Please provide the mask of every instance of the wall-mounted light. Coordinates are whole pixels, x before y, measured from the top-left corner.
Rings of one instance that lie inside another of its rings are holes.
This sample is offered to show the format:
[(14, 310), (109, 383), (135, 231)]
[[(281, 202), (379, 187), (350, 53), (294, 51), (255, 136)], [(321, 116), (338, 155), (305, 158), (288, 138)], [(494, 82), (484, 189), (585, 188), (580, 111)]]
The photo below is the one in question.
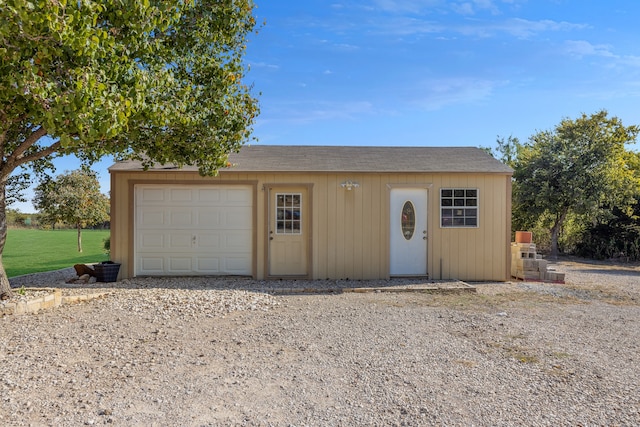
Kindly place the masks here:
[(342, 183), (341, 182), (341, 187), (345, 188), (349, 191), (350, 191), (354, 188), (358, 188), (359, 187), (359, 183), (349, 180)]

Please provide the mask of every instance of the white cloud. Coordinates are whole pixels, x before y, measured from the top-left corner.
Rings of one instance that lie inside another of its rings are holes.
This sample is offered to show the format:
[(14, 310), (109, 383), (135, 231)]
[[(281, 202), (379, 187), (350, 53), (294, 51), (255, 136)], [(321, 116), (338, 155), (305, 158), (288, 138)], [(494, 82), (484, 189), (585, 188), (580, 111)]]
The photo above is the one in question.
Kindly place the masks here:
[(635, 69), (640, 67), (640, 56), (630, 55), (621, 55), (615, 54), (611, 45), (605, 44), (595, 44), (582, 40), (569, 40), (564, 42), (564, 52), (569, 55), (581, 59), (585, 57), (598, 57), (612, 59), (607, 64), (608, 66), (622, 70), (628, 67)]
[(379, 24), (377, 31), (383, 34), (390, 34), (398, 36), (403, 36), (424, 34), (433, 33), (441, 33), (448, 29), (445, 25), (439, 24), (424, 20), (405, 17), (401, 18), (389, 19)]
[(551, 32), (581, 30), (589, 27), (585, 24), (577, 24), (564, 21), (542, 20), (534, 21), (518, 18), (513, 18), (500, 23), (485, 25), (478, 25), (477, 28), (485, 34), (502, 33), (506, 33), (519, 38), (529, 38), (541, 33)]
[(499, 14), (500, 12), (494, 1), (490, 0), (473, 0), (469, 1), (461, 2), (451, 4), (452, 10), (456, 13), (464, 15), (473, 15), (481, 11), (486, 10), (493, 14)]
[(275, 64), (271, 64), (263, 62), (249, 62), (250, 67), (255, 68), (271, 69), (276, 70), (280, 68), (280, 66)]
[(467, 20), (460, 24), (444, 24), (431, 20), (407, 17), (397, 17), (373, 24), (379, 33), (403, 36), (426, 34), (431, 33), (436, 34), (440, 33), (457, 34), (468, 36), (491, 37), (501, 34), (507, 34), (524, 40), (543, 33), (565, 31), (566, 32), (588, 28), (587, 24), (578, 24), (562, 21), (543, 20), (533, 21), (517, 18), (501, 21)]
[(280, 120), (291, 123), (300, 124), (304, 124), (313, 122), (335, 120), (353, 120), (360, 116), (374, 114), (375, 110), (373, 104), (368, 101), (330, 102), (300, 102), (283, 105), (276, 109)]
[(358, 50), (361, 48), (359, 46), (351, 44), (343, 43), (338, 43), (333, 45), (333, 46), (336, 50), (345, 51), (353, 51)]
[(374, 0), (374, 7), (383, 11), (399, 13), (421, 13), (428, 9), (441, 5), (443, 2), (440, 0)]
[(569, 40), (565, 42), (565, 53), (581, 58), (587, 56), (616, 57), (611, 51), (611, 46), (603, 44), (593, 44), (587, 41), (581, 40), (576, 41), (574, 40)]
[(496, 87), (505, 84), (504, 82), (497, 82), (473, 78), (449, 78), (445, 79), (433, 79), (424, 81), (418, 90), (420, 97), (415, 103), (425, 110), (437, 110), (449, 105), (474, 103), (482, 101), (490, 97)]
[(619, 62), (622, 64), (640, 68), (640, 56), (636, 56), (628, 55), (620, 58)]
[(452, 5), (452, 10), (453, 8), (454, 12), (462, 15), (471, 15), (475, 14), (475, 11), (472, 3), (467, 2), (465, 3), (456, 4)]
[(431, 12), (447, 13), (450, 10), (457, 14), (468, 15), (472, 15), (486, 10), (492, 14), (500, 14), (500, 4), (507, 4), (512, 7), (524, 0), (465, 0), (461, 1), (441, 0), (374, 0), (374, 7), (367, 7), (367, 9), (373, 9), (396, 13), (400, 14), (404, 13), (423, 14)]

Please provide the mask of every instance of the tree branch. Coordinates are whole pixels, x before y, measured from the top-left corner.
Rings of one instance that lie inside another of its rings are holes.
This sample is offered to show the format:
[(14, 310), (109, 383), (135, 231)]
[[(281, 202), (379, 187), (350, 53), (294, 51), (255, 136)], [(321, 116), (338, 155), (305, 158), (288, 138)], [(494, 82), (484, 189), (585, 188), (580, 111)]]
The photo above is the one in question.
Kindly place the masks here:
[(37, 142), (41, 138), (47, 134), (47, 133), (43, 126), (41, 126), (36, 130), (29, 135), (10, 155), (7, 160), (7, 164), (10, 164), (14, 162), (18, 162), (23, 158), (22, 154)]
[(48, 147), (23, 157), (17, 158), (14, 165), (14, 169), (19, 166), (26, 163), (37, 160), (41, 159), (58, 151), (61, 145), (60, 141), (57, 141)]

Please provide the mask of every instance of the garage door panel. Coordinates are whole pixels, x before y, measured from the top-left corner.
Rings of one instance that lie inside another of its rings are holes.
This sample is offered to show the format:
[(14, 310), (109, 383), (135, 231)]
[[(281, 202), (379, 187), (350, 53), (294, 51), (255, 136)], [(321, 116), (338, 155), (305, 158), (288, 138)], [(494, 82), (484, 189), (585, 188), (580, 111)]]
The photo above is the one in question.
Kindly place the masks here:
[(253, 191), (252, 187), (227, 186), (164, 186), (153, 184), (136, 186), (136, 229), (135, 256), (136, 274), (145, 275), (201, 275), (234, 274), (250, 275), (252, 271), (252, 257)]
[(219, 205), (221, 200), (221, 191), (218, 189), (201, 189), (197, 191), (197, 197), (200, 202), (204, 205)]
[(250, 232), (242, 230), (237, 232), (233, 230), (222, 233), (208, 233), (204, 232), (199, 234), (195, 240), (197, 242), (195, 250), (197, 252), (201, 250), (214, 251), (218, 250), (228, 254), (229, 253), (239, 253), (245, 255), (250, 255), (251, 251), (246, 248), (250, 248), (252, 236)]
[(251, 274), (250, 268), (246, 267), (251, 265), (251, 259), (248, 257), (229, 257), (225, 259), (225, 269), (229, 274), (246, 275)]
[(172, 228), (189, 228), (193, 227), (197, 225), (197, 221), (195, 221), (195, 215), (191, 210), (187, 210), (183, 208), (177, 209), (173, 208), (170, 211), (168, 226)]
[(251, 204), (252, 200), (252, 194), (251, 190), (247, 189), (229, 189), (226, 193), (226, 197), (228, 204), (232, 204), (244, 206)]
[(227, 252), (237, 252), (245, 254), (249, 254), (252, 236), (251, 232), (243, 230), (231, 230), (224, 232), (202, 232), (195, 234), (180, 232), (175, 233), (158, 231), (139, 233), (138, 241), (141, 242), (138, 249), (150, 252), (163, 252), (172, 251), (189, 252), (197, 253), (201, 251), (216, 251), (221, 250)]
[(222, 249), (220, 235), (217, 233), (200, 233), (197, 237), (197, 248), (206, 250), (213, 251)]
[(190, 202), (194, 200), (194, 196), (192, 190), (183, 188), (179, 189), (175, 188), (169, 190), (169, 200), (172, 202), (177, 202), (181, 203)]
[(168, 239), (169, 245), (168, 243), (167, 249), (172, 250), (185, 250), (183, 249), (191, 250), (193, 243), (193, 238), (191, 233), (187, 234), (183, 233), (168, 233)]
[(139, 249), (148, 250), (163, 250), (165, 243), (165, 235), (160, 233), (139, 233), (138, 241), (141, 243)]
[(142, 224), (142, 228), (150, 228), (157, 227), (165, 225), (165, 213), (161, 211), (145, 209), (138, 213), (138, 224)]
[(220, 258), (199, 257), (196, 259), (198, 272), (206, 274), (216, 274), (220, 273)]
[(197, 224), (200, 229), (227, 229), (231, 228), (246, 229), (248, 223), (250, 225), (251, 213), (247, 207), (227, 207), (218, 209), (210, 208), (205, 208), (200, 211), (198, 215)]
[(251, 214), (244, 209), (234, 209), (225, 211), (225, 219), (224, 223), (226, 227), (240, 229), (245, 229), (247, 223), (250, 223), (251, 219)]
[(170, 256), (168, 261), (169, 267), (169, 273), (174, 274), (190, 274), (193, 270), (193, 261), (192, 257), (188, 256)]
[(164, 257), (158, 256), (160, 257), (152, 257), (146, 256), (140, 260), (141, 270), (141, 274), (161, 274), (165, 270), (164, 265), (165, 267)]
[(166, 197), (165, 190), (162, 188), (142, 188), (137, 194), (137, 199), (146, 203), (144, 204), (151, 204), (159, 202), (166, 202)]
[(226, 239), (225, 240), (223, 249), (230, 251), (246, 252), (246, 248), (251, 242), (251, 233), (247, 232), (237, 232), (233, 233), (228, 233), (225, 235)]
[(222, 220), (220, 211), (212, 208), (202, 208), (198, 214), (198, 224), (199, 228), (204, 229), (214, 229), (222, 227), (224, 225)]

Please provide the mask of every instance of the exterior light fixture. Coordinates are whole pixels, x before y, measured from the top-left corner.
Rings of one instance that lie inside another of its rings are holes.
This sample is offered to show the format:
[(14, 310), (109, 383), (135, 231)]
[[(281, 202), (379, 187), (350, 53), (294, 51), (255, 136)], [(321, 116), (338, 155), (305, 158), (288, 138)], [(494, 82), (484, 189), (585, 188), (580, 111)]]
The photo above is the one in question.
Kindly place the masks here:
[(350, 191), (354, 188), (358, 188), (359, 187), (359, 183), (349, 180), (342, 183), (341, 182), (341, 187), (346, 188), (346, 190)]

